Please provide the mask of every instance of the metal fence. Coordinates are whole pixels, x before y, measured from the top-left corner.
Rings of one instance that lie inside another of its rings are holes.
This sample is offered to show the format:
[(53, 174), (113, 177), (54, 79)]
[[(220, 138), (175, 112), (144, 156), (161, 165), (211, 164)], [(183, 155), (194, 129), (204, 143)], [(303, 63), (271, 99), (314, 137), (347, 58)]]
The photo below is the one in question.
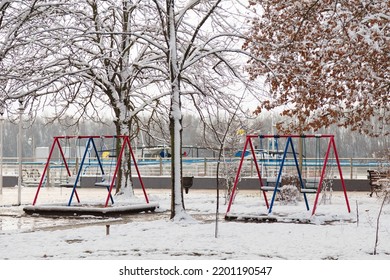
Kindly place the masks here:
[[(372, 158), (341, 158), (340, 160), (343, 177), (346, 179), (363, 179), (367, 178), (367, 169), (381, 169), (385, 167), (389, 168), (389, 162), (384, 162), (380, 160)], [(217, 168), (218, 160), (215, 158), (183, 158), (183, 176), (208, 177), (215, 177), (217, 173)], [(142, 176), (156, 177), (161, 176), (170, 176), (171, 172), (171, 160), (166, 158), (159, 158), (161, 159), (140, 160), (136, 163)], [(46, 159), (35, 159), (35, 161), (24, 160), (22, 163), (22, 180), (25, 185), (34, 184), (38, 183), (46, 163)], [(61, 184), (69, 179), (63, 162), (54, 160), (49, 164), (48, 176), (45, 180), (53, 184)], [(220, 161), (220, 177), (235, 177), (240, 159), (241, 158), (230, 158)], [(262, 177), (274, 177), (279, 171), (280, 162), (276, 160), (259, 160), (258, 164)], [(319, 176), (323, 163), (317, 159), (305, 159), (302, 170), (303, 176), (312, 177)], [(101, 177), (101, 172), (98, 163), (93, 160), (88, 160), (83, 166), (81, 176), (96, 177), (97, 182)], [(4, 158), (2, 171), (4, 176), (19, 176), (19, 165), (15, 158)], [(253, 177), (257, 176), (256, 167), (252, 159), (248, 159), (243, 162), (241, 173), (241, 177)], [(339, 173), (336, 164), (333, 159), (329, 161), (326, 167), (327, 176), (334, 178), (339, 178)], [(112, 174), (115, 169), (116, 160), (102, 160), (104, 170), (106, 174)], [(283, 172), (296, 174), (296, 166), (293, 160), (287, 159), (284, 166)], [(69, 167), (73, 175), (77, 174), (78, 166), (79, 162), (68, 162)], [(136, 171), (133, 166), (132, 174), (136, 175)]]

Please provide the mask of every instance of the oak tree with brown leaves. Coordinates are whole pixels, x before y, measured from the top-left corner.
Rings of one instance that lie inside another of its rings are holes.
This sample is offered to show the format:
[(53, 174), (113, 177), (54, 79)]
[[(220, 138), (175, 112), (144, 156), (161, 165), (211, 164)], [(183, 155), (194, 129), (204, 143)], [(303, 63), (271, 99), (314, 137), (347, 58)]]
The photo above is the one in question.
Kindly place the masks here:
[(249, 59), (247, 70), (252, 79), (264, 77), (271, 98), (258, 106), (256, 112), (259, 113), (264, 109), (282, 108), (281, 114), (287, 117), (286, 121), (278, 124), (278, 128), (286, 132), (303, 132), (312, 129), (317, 130), (335, 123), (369, 135), (377, 136), (390, 135), (390, 105), (389, 101), (390, 87), (390, 0), (374, 1), (360, 0), (258, 0), (249, 1), (249, 5), (258, 15), (251, 20), (251, 29), (243, 48), (264, 61)]

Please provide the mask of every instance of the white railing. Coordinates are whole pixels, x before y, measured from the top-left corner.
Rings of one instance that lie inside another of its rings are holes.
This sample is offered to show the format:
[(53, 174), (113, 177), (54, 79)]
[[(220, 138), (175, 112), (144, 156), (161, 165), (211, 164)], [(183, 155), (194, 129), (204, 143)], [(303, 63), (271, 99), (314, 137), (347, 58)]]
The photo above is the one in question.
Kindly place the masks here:
[[(363, 179), (367, 178), (367, 169), (379, 169), (386, 165), (388, 169), (390, 163), (371, 158), (340, 158), (343, 177), (346, 179)], [(218, 161), (214, 158), (183, 158), (183, 176), (208, 177), (215, 177), (216, 175)], [(158, 159), (154, 160), (139, 160), (138, 163), (139, 170), (142, 176), (150, 176), (154, 177), (163, 176), (170, 176), (171, 170), (171, 161), (168, 159)], [(36, 159), (30, 162), (27, 158), (22, 162), (22, 175), (23, 181), (27, 184), (37, 184), (45, 167), (46, 159)], [(53, 159), (48, 169), (49, 181), (55, 184), (59, 184), (68, 180), (68, 175), (64, 165), (60, 160)], [(232, 158), (220, 162), (220, 176), (223, 177), (227, 173), (230, 178), (235, 176), (240, 162), (240, 158)], [(320, 176), (322, 166), (322, 162), (312, 159), (306, 159), (303, 163), (303, 175), (310, 177)], [(273, 177), (277, 175), (280, 167), (278, 162), (272, 162), (266, 160), (257, 162), (262, 176), (263, 177)], [(18, 163), (15, 158), (4, 158), (3, 163), (3, 176), (18, 176)], [(101, 172), (99, 166), (96, 161), (89, 161), (84, 164), (82, 171), (81, 176), (90, 176), (101, 177)], [(253, 160), (249, 159), (243, 161), (240, 177), (257, 177), (257, 172), (256, 167)], [(327, 176), (334, 178), (339, 178), (339, 174), (338, 169), (334, 161), (330, 160), (326, 168)], [(104, 170), (106, 174), (112, 174), (115, 169), (115, 160), (102, 161)], [(283, 172), (297, 172), (294, 162), (290, 159), (285, 164)], [(69, 162), (68, 165), (70, 170), (73, 175), (77, 175), (78, 165), (74, 162)], [(136, 176), (136, 171), (133, 166), (132, 174)]]

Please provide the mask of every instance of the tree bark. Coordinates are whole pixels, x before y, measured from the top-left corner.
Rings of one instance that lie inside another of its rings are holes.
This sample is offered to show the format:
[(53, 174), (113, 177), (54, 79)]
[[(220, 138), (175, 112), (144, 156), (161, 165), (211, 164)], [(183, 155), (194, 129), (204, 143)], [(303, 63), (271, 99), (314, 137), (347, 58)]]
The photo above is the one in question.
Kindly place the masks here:
[(183, 199), (182, 180), (181, 152), (182, 140), (182, 117), (180, 91), (180, 75), (178, 67), (177, 44), (177, 34), (175, 18), (174, 0), (167, 1), (167, 17), (168, 39), (169, 53), (168, 57), (170, 82), (171, 86), (170, 122), (171, 148), (172, 155), (171, 166), (172, 189), (171, 206), (171, 219), (175, 219), (177, 217), (182, 218), (181, 214), (185, 212)]

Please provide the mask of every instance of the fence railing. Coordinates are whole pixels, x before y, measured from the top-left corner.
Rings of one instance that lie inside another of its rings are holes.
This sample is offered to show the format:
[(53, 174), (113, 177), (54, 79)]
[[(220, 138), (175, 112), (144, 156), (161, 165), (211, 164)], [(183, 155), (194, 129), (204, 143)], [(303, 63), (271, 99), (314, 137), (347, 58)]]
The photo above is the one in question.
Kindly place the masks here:
[[(340, 158), (341, 169), (344, 179), (363, 179), (367, 178), (367, 169), (379, 169), (390, 166), (389, 162), (385, 162), (377, 159), (369, 158)], [(183, 176), (208, 177), (215, 177), (217, 173), (217, 168), (218, 160), (214, 158), (183, 158)], [(138, 160), (137, 162), (141, 176), (170, 176), (171, 172), (171, 159), (161, 158), (160, 159)], [(22, 163), (22, 179), (25, 184), (38, 184), (47, 159), (35, 159), (35, 161), (25, 159)], [(64, 164), (59, 160), (53, 159), (49, 165), (47, 181), (53, 184), (60, 184), (67, 181), (69, 176), (66, 171)], [(276, 160), (263, 159), (258, 161), (258, 164), (262, 177), (275, 177), (279, 171), (280, 161)], [(319, 176), (324, 163), (316, 159), (305, 159), (302, 163), (302, 172), (303, 176), (314, 177)], [(240, 159), (241, 158), (229, 158), (220, 162), (220, 177), (235, 177)], [(19, 168), (18, 163), (15, 158), (4, 158), (2, 171), (4, 176), (19, 176)], [(93, 176), (99, 180), (101, 176), (101, 172), (97, 161), (89, 160), (84, 163), (81, 176)], [(248, 159), (243, 162), (240, 177), (253, 177), (257, 176), (256, 167), (253, 160)], [(339, 174), (338, 169), (334, 160), (329, 160), (326, 168), (327, 176), (334, 178), (339, 178)], [(106, 174), (112, 174), (115, 169), (116, 160), (102, 160), (104, 170)], [(283, 172), (297, 174), (295, 162), (291, 159), (287, 159), (284, 166)], [(73, 175), (77, 174), (79, 163), (70, 161), (68, 165)], [(133, 167), (132, 174), (136, 175), (136, 171)]]

